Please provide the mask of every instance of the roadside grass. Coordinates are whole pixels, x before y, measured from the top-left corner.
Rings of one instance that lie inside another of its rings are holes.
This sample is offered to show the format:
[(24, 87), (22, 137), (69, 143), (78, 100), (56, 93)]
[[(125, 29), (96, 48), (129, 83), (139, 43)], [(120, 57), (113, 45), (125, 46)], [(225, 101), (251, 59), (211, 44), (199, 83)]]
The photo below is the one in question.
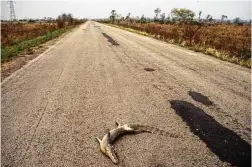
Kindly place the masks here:
[(11, 58), (17, 55), (25, 50), (27, 50), (31, 49), (31, 48), (39, 45), (54, 38), (58, 37), (64, 33), (68, 30), (70, 29), (68, 28), (61, 28), (63, 29), (59, 29), (52, 32), (49, 32), (42, 36), (36, 37), (32, 39), (22, 41), (11, 46), (7, 46), (5, 47), (1, 46), (1, 58), (2, 62), (6, 62), (7, 61)]
[(55, 31), (59, 29), (57, 26), (57, 24), (53, 22), (51, 23), (33, 23), (11, 22), (3, 22), (1, 26), (1, 46), (7, 47), (8, 46), (12, 46), (25, 40), (33, 39), (39, 36), (44, 36), (46, 33)]
[(153, 34), (138, 30), (131, 28), (125, 27), (121, 25), (117, 25), (108, 23), (102, 23), (112, 27), (119, 28), (124, 30), (142, 35), (151, 37), (157, 39), (173, 44), (184, 47), (188, 49), (192, 50), (196, 52), (201, 52), (205, 54), (213, 56), (224, 61), (227, 61), (233, 63), (238, 64), (245, 67), (250, 68), (251, 68), (251, 58), (249, 59), (245, 59), (240, 57), (234, 56), (233, 56), (226, 50), (218, 50), (211, 46), (195, 44), (196, 45), (191, 45), (186, 41), (177, 41), (173, 39), (164, 38), (159, 35), (155, 34)]

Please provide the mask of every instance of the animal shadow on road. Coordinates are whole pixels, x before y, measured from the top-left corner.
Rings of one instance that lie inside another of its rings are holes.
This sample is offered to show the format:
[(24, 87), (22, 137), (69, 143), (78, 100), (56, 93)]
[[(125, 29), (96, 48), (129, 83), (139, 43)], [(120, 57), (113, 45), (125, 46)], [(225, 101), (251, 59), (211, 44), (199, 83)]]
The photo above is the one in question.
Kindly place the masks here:
[(207, 144), (211, 151), (217, 155), (222, 161), (226, 161), (230, 163), (235, 166), (244, 167), (251, 167), (251, 145), (242, 139), (241, 137), (231, 130), (223, 126), (219, 123), (211, 116), (207, 114), (201, 109), (188, 102), (179, 100), (171, 100), (170, 102), (171, 106), (175, 111), (183, 120), (190, 127), (191, 131)]
[(105, 33), (102, 33), (104, 37), (106, 37), (109, 43), (113, 44), (111, 45), (119, 46), (119, 44), (111, 37)]

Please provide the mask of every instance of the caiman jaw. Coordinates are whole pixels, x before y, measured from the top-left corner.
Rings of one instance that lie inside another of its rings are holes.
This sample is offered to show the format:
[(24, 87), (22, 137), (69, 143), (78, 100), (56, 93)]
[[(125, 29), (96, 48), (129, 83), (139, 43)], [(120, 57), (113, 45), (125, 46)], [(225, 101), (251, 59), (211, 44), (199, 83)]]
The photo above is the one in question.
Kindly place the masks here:
[(105, 144), (98, 138), (96, 138), (100, 145), (100, 149), (102, 153), (110, 158), (114, 164), (118, 164), (119, 162), (119, 161), (113, 149), (113, 146), (109, 144)]
[(113, 163), (118, 164), (118, 162), (119, 162), (117, 157), (112, 147), (111, 146), (109, 150), (107, 149), (106, 155), (111, 159)]

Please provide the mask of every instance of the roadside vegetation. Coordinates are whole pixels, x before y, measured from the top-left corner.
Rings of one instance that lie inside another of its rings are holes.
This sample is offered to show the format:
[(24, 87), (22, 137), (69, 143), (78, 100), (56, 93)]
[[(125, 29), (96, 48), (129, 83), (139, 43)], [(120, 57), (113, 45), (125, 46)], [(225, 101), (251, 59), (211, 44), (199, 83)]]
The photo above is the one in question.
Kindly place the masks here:
[(172, 9), (168, 16), (164, 13), (161, 14), (161, 9), (158, 8), (154, 10), (154, 18), (147, 18), (143, 15), (140, 17), (131, 17), (129, 12), (124, 18), (113, 10), (109, 19), (101, 19), (96, 21), (104, 23), (133, 32), (149, 36), (171, 43), (186, 47), (195, 51), (205, 53), (227, 61), (242, 65), (242, 66), (251, 67), (251, 21), (244, 21), (239, 18), (235, 18), (234, 20), (228, 20), (226, 15), (222, 15), (220, 20), (215, 19), (209, 14), (204, 18), (201, 17), (203, 11), (199, 11), (197, 15), (192, 11), (187, 9)]
[(30, 48), (37, 46), (41, 44), (54, 38), (58, 37), (67, 31), (86, 21), (85, 19), (80, 20), (75, 18), (70, 14), (63, 14), (58, 16), (57, 20), (43, 21), (37, 21), (33, 20), (9, 22), (2, 22), (1, 29), (1, 58), (2, 62), (8, 61), (11, 58), (26, 50), (30, 51)]

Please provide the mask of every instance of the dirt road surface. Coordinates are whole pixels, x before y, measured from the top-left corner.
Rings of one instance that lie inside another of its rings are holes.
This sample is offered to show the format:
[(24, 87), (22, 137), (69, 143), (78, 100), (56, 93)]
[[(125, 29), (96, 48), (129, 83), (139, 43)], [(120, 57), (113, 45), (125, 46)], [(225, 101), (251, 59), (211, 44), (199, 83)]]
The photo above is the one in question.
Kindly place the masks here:
[(245, 68), (176, 46), (147, 37), (93, 22), (89, 21), (65, 37), (48, 51), (35, 59), (26, 66), (6, 79), (2, 82), (1, 119), (2, 132), (1, 144), (2, 154), (1, 162), (2, 166), (48, 166), (66, 166), (70, 167), (79, 166), (110, 167), (115, 165), (101, 153), (95, 137), (101, 137), (106, 133), (106, 129), (111, 129), (115, 127), (115, 120), (124, 123), (138, 123), (147, 124), (169, 132), (179, 134), (180, 138), (175, 138), (146, 133), (121, 137), (114, 145), (120, 162), (118, 166), (134, 167), (205, 166), (250, 166), (250, 135), (251, 131), (250, 108), (251, 93), (250, 80), (250, 70)]

